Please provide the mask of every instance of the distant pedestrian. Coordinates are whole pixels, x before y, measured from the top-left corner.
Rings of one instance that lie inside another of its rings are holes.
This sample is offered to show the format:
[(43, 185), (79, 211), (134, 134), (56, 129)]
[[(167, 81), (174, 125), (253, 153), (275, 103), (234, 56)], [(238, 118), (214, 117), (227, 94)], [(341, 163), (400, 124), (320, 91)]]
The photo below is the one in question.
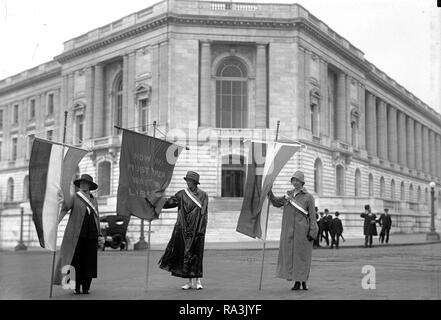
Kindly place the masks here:
[(335, 213), (335, 218), (332, 220), (330, 229), (332, 241), (331, 246), (331, 248), (333, 248), (335, 244), (337, 250), (339, 247), (339, 239), (342, 235), (343, 231), (343, 226), (341, 220), (337, 217), (339, 217), (339, 213), (337, 210)]
[(364, 224), (363, 228), (365, 237), (365, 246), (363, 247), (367, 248), (369, 243), (369, 247), (372, 247), (373, 237), (377, 235), (376, 222), (376, 215), (373, 213), (371, 211), (370, 205), (365, 205), (365, 212), (360, 215), (360, 217), (364, 218)]
[(328, 245), (329, 247), (329, 239), (330, 223), (332, 219), (332, 216), (331, 219), (329, 218), (330, 214), (328, 209), (325, 209), (324, 211), (324, 215), (322, 225), (323, 229), (323, 233), (322, 237), (325, 239), (327, 247)]
[[(316, 239), (314, 239), (313, 244), (313, 248), (317, 248), (320, 247), (319, 240), (320, 242), (320, 229), (318, 235)], [(320, 218), (318, 212), (319, 211), (318, 207), (315, 207), (316, 216), (317, 224)]]
[(384, 241), (386, 236), (386, 244), (388, 244), (389, 240), (389, 234), (392, 224), (391, 216), (388, 214), (388, 210), (389, 209), (385, 208), (383, 213), (378, 220), (379, 224), (381, 227), (380, 235), (379, 240), (382, 244)]

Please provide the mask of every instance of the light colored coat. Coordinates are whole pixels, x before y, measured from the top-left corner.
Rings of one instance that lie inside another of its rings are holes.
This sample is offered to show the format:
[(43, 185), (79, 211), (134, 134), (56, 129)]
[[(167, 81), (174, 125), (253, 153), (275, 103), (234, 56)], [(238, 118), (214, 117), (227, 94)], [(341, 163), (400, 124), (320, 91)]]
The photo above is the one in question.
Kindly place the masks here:
[[(307, 236), (309, 231), (309, 221), (303, 214), (286, 200), (285, 197), (276, 197), (270, 192), (269, 196), (270, 200), (275, 207), (283, 207), (282, 223), (276, 277), (292, 281), (307, 281), (309, 277), (312, 257), (313, 241), (308, 240)], [(316, 223), (315, 201), (312, 195), (307, 192), (304, 187), (294, 198), (296, 202), (302, 206), (307, 211), (312, 223)], [(293, 194), (293, 190), (289, 190), (287, 194)]]
[[(82, 226), (86, 211), (86, 204), (75, 193), (70, 199), (66, 199), (63, 205), (62, 213), (60, 216), (60, 221), (69, 210), (71, 210), (68, 222), (65, 231), (54, 275), (54, 285), (62, 285), (62, 280), (63, 276), (62, 271), (62, 267), (71, 265)], [(99, 213), (91, 210), (91, 214), (94, 214), (94, 219), (96, 223), (99, 236), (101, 236), (101, 232), (99, 220)], [(90, 201), (98, 211), (97, 202), (95, 198), (91, 198)]]

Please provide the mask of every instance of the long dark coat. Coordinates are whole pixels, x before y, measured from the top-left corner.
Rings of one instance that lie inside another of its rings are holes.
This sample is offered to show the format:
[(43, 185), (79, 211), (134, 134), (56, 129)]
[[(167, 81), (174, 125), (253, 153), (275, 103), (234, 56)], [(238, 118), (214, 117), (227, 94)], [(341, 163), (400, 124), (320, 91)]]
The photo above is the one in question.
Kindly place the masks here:
[(337, 218), (332, 219), (331, 226), (330, 225), (330, 230), (332, 234), (337, 234), (339, 235), (343, 233), (343, 227), (342, 223), (340, 219), (336, 217)]
[(366, 236), (370, 235), (375, 236), (377, 235), (376, 220), (376, 215), (373, 213), (369, 214), (365, 213), (363, 213), (359, 216), (362, 218), (364, 218), (364, 225), (363, 229), (364, 231), (364, 235)]
[[(271, 202), (275, 207), (283, 207), (282, 223), (276, 277), (291, 281), (308, 281), (312, 258), (313, 241), (308, 240), (307, 236), (309, 229), (310, 218), (312, 223), (316, 223), (315, 206), (315, 202), (314, 197), (303, 188), (294, 198), (308, 213), (309, 218), (307, 218), (287, 200), (283, 197), (275, 197), (271, 191), (268, 195)], [(293, 189), (287, 192), (293, 196)]]
[(392, 225), (392, 222), (390, 214), (386, 215), (387, 214), (381, 214), (379, 219), (379, 223), (381, 227), (382, 225), (382, 229), (390, 229)]
[(184, 190), (179, 191), (164, 204), (164, 208), (169, 208), (178, 207), (178, 214), (176, 223), (170, 240), (162, 257), (159, 262), (159, 267), (164, 270), (171, 272), (173, 276), (185, 278), (201, 278), (203, 275), (203, 261), (205, 234), (207, 222), (208, 206), (208, 195), (202, 190), (198, 188), (196, 192), (191, 194), (199, 200), (202, 206), (199, 208)]
[[(72, 262), (85, 216), (87, 213), (86, 204), (75, 194), (70, 198), (65, 200), (60, 218), (60, 221), (66, 213), (71, 210), (68, 222), (65, 230), (63, 239), (58, 260), (56, 265), (54, 277), (54, 285), (62, 285), (62, 281), (63, 275), (61, 271), (64, 266), (68, 266), (72, 264)], [(101, 236), (101, 233), (99, 219), (99, 212), (94, 212), (91, 209), (91, 215), (93, 213), (99, 236)], [(98, 211), (97, 200), (92, 196), (90, 201)]]

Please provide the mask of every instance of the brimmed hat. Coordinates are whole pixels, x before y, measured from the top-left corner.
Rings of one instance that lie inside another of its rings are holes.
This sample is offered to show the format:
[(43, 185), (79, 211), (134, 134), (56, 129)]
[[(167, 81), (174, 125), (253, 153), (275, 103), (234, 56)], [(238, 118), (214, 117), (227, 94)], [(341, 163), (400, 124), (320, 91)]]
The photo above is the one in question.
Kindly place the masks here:
[(94, 183), (93, 179), (90, 175), (86, 174), (82, 174), (80, 178), (74, 181), (74, 185), (78, 187), (79, 189), (81, 181), (89, 183), (90, 187), (90, 191), (96, 190), (98, 187), (99, 186), (95, 183)]
[(186, 175), (186, 177), (184, 177), (184, 181), (185, 180), (189, 179), (194, 181), (197, 183), (195, 184), (200, 184), (199, 181), (199, 176), (200, 178), (199, 174), (193, 171), (188, 171)]
[(294, 179), (295, 179), (303, 183), (303, 184), (305, 183), (304, 176), (304, 175), (302, 171), (296, 171), (291, 178), (291, 182), (293, 178)]

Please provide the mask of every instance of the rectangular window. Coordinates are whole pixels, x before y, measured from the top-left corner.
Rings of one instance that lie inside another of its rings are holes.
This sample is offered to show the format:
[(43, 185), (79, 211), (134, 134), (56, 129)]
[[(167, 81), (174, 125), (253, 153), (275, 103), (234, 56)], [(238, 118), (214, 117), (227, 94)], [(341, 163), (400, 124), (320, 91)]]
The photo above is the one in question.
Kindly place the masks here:
[(27, 158), (30, 159), (31, 152), (32, 150), (32, 146), (35, 136), (36, 135), (32, 134), (28, 136), (28, 149)]
[(13, 138), (12, 141), (12, 159), (14, 162), (17, 158), (17, 146), (18, 140), (17, 138)]
[(139, 100), (139, 112), (140, 110), (139, 117), (139, 125), (141, 132), (147, 132), (148, 128), (148, 110), (147, 99), (141, 99), (143, 100)]
[(48, 95), (47, 106), (47, 115), (53, 115), (54, 111), (54, 93), (53, 95), (52, 93)]
[(84, 115), (80, 114), (81, 115), (76, 115), (75, 124), (76, 125), (75, 130), (75, 140), (76, 144), (81, 144), (83, 140), (84, 119)]
[(33, 98), (31, 101), (30, 99), (29, 112), (29, 120), (34, 120), (35, 118), (35, 101)]
[(13, 124), (18, 124), (19, 118), (19, 107), (18, 105), (14, 105), (13, 114)]
[(53, 130), (49, 130), (48, 132), (47, 130), (47, 140), (51, 140), (52, 142), (53, 138)]
[(0, 130), (3, 130), (3, 110), (0, 110)]

